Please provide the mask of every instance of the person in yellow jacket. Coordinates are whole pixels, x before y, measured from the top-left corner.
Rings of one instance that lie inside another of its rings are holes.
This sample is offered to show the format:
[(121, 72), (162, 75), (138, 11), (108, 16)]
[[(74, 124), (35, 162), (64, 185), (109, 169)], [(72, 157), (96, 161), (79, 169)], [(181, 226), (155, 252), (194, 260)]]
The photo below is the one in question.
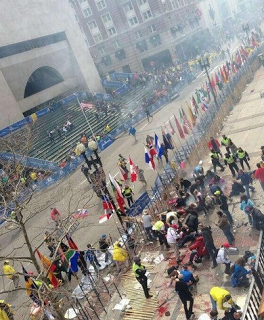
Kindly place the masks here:
[(220, 310), (228, 310), (228, 307), (224, 307), (224, 303), (229, 303), (232, 307), (234, 303), (233, 302), (230, 292), (223, 288), (219, 287), (213, 287), (210, 291), (210, 295), (212, 306), (212, 310), (217, 311), (217, 304)]
[(14, 268), (10, 265), (8, 260), (6, 260), (2, 268), (4, 273), (7, 278), (12, 280), (14, 284), (14, 287), (17, 288), (19, 287), (19, 277)]
[(0, 319), (3, 320), (14, 320), (12, 306), (9, 304), (5, 303), (5, 301), (4, 300), (0, 300)]
[(121, 247), (120, 243), (118, 241), (114, 243), (113, 250), (113, 261), (115, 261), (118, 271), (119, 272), (121, 272), (121, 268), (124, 263), (125, 265), (125, 267), (128, 268), (129, 262), (128, 256), (129, 258), (129, 256), (127, 251)]

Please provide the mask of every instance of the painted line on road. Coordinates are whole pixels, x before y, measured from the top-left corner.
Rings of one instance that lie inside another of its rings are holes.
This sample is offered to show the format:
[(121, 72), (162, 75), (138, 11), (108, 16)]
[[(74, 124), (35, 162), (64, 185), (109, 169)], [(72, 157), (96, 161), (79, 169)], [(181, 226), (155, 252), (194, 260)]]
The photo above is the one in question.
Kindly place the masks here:
[(149, 123), (150, 122), (147, 123), (142, 127), (138, 130), (140, 131), (146, 127)]

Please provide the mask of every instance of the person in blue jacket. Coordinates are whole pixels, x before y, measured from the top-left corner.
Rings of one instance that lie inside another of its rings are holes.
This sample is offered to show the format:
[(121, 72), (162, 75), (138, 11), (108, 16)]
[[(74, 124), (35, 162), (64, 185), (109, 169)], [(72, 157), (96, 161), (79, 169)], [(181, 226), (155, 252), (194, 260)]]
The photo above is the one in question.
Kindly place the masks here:
[(250, 214), (250, 208), (254, 207), (254, 203), (249, 199), (248, 198), (246, 195), (242, 195), (240, 199), (240, 210), (242, 210), (247, 214), (249, 223), (251, 226), (253, 222), (252, 220), (252, 216)]
[(245, 269), (246, 262), (244, 258), (240, 257), (235, 263), (234, 266), (234, 270), (231, 277), (231, 285), (234, 287), (242, 287), (240, 286), (248, 287), (249, 285), (249, 280), (247, 276), (247, 275), (251, 273), (251, 270), (249, 270)]

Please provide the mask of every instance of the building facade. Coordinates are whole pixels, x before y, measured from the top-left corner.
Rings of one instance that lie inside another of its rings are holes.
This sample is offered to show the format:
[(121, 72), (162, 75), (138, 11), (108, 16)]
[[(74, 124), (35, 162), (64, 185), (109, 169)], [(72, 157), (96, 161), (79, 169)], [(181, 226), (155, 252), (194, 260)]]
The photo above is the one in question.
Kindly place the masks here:
[(72, 11), (69, 2), (62, 0), (51, 1), (47, 0), (1, 0), (0, 5), (0, 28), (1, 32), (0, 43), (0, 129), (24, 118), (24, 113), (38, 105), (43, 103), (65, 92), (81, 86), (91, 91), (102, 91), (100, 78), (94, 63)]
[(105, 75), (112, 71), (131, 72), (139, 72), (161, 67), (170, 63), (187, 59), (191, 56), (195, 56), (197, 49), (196, 38), (204, 32), (204, 22), (201, 15), (201, 11), (197, 7), (196, 0), (70, 0), (80, 27), (86, 37), (86, 41), (96, 65), (99, 71), (100, 75)]

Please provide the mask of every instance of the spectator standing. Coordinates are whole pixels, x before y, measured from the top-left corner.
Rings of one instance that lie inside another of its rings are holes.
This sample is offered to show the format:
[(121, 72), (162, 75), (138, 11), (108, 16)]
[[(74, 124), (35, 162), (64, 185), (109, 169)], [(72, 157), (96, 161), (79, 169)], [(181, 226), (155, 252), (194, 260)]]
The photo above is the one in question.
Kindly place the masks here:
[(14, 287), (15, 289), (19, 287), (19, 277), (14, 268), (9, 264), (9, 260), (5, 260), (2, 268), (3, 270), (4, 275), (9, 279), (11, 279), (13, 281)]
[(59, 223), (61, 219), (61, 216), (59, 212), (56, 208), (51, 208), (50, 216), (53, 221), (54, 221), (56, 226), (58, 227)]
[(217, 212), (218, 218), (218, 223), (216, 224), (223, 232), (227, 239), (229, 244), (231, 245), (235, 240), (234, 236), (231, 230), (232, 227), (231, 226), (227, 218), (223, 213), (224, 212), (219, 211)]
[(205, 216), (208, 214), (208, 210), (205, 203), (205, 199), (203, 195), (198, 190), (194, 190), (194, 193), (193, 193), (195, 197), (198, 207), (198, 209), (202, 210), (203, 211)]
[(148, 106), (147, 105), (144, 109), (145, 112), (147, 117), (147, 118), (148, 123), (150, 118), (153, 119), (153, 117), (150, 113)]
[(247, 165), (248, 169), (249, 170), (250, 170), (250, 166), (248, 162), (250, 159), (248, 153), (240, 147), (239, 147), (237, 151), (237, 156), (240, 162), (241, 167), (244, 171), (244, 162)]
[(86, 258), (86, 262), (88, 262), (93, 266), (94, 270), (97, 270), (99, 266), (100, 268), (101, 266), (97, 258), (96, 253), (96, 249), (91, 246), (91, 244), (87, 244)]
[(223, 243), (223, 244), (219, 250), (217, 256), (216, 260), (218, 264), (224, 264), (225, 266), (225, 268), (224, 273), (229, 275), (230, 273), (231, 260), (229, 258), (228, 254), (227, 249), (231, 247), (232, 246), (228, 243)]
[[(110, 252), (109, 251), (110, 242), (109, 241), (106, 234), (103, 234), (100, 239), (99, 241), (99, 245), (101, 252), (103, 252), (105, 255), (105, 263), (108, 263), (110, 259), (111, 260), (112, 260), (112, 256)], [(109, 265), (111, 263), (110, 261)]]
[(58, 125), (56, 128), (57, 133), (59, 138), (61, 138), (62, 134), (61, 133), (61, 129)]
[(252, 225), (253, 221), (252, 223), (252, 216), (250, 214), (250, 208), (254, 207), (254, 203), (249, 199), (248, 199), (246, 195), (242, 195), (240, 199), (240, 210), (243, 210), (248, 217), (249, 224)]
[(47, 131), (47, 134), (50, 141), (52, 144), (54, 142), (54, 138), (52, 132), (53, 131)]
[(168, 228), (167, 233), (167, 239), (168, 245), (172, 248), (173, 248), (176, 260), (177, 262), (179, 259), (179, 248), (177, 242), (178, 239), (180, 239), (180, 236), (177, 231), (178, 228), (176, 224), (173, 224)]
[(255, 192), (255, 188), (249, 185), (252, 184), (252, 179), (250, 175), (242, 170), (241, 168), (238, 173), (237, 180), (241, 180), (241, 182), (243, 186), (244, 187), (246, 192), (246, 196), (247, 196), (249, 200), (250, 196), (249, 190), (252, 190), (250, 191)]
[(220, 205), (220, 208), (226, 216), (230, 224), (233, 224), (233, 219), (231, 214), (229, 210), (228, 203), (227, 204), (228, 199), (223, 193), (218, 190), (214, 194), (215, 200), (218, 205)]
[(129, 135), (132, 135), (136, 143), (138, 141), (136, 137), (136, 129), (134, 127), (130, 126), (129, 131)]
[(213, 138), (214, 137), (210, 137), (210, 139), (208, 143), (208, 147), (210, 150), (211, 151), (213, 150), (222, 156), (222, 154), (220, 150), (220, 146), (221, 146), (218, 140)]
[(257, 164), (257, 169), (254, 174), (254, 177), (257, 179), (259, 179), (260, 183), (261, 186), (263, 191), (264, 191), (264, 167), (261, 167), (260, 163)]
[[(192, 295), (188, 288), (187, 284), (183, 281), (183, 276), (182, 274), (178, 274), (178, 276), (176, 279), (175, 290), (178, 294), (181, 301), (184, 307), (185, 314), (186, 318), (186, 320), (190, 320), (194, 314), (193, 311), (193, 306), (194, 300)], [(189, 308), (188, 305), (188, 301), (189, 303)]]
[(121, 268), (124, 263), (126, 268), (127, 268), (129, 264), (129, 257), (128, 253), (125, 249), (121, 247), (121, 245), (118, 241), (114, 243), (113, 250), (113, 261), (115, 261), (118, 271), (119, 272), (123, 271), (121, 269)]
[(155, 239), (152, 232), (152, 222), (151, 217), (146, 209), (145, 211), (144, 209), (142, 217), (143, 226), (147, 235), (149, 241), (151, 241), (155, 240)]
[(135, 257), (133, 261), (134, 261), (133, 263), (132, 270), (136, 278), (136, 279), (141, 285), (143, 289), (146, 299), (148, 299), (152, 297), (153, 296), (149, 294), (149, 290), (147, 284), (147, 280), (148, 280), (145, 274), (146, 274), (146, 267), (141, 264), (141, 260), (139, 257)]
[(211, 267), (212, 269), (217, 267), (216, 257), (217, 253), (217, 252), (212, 235), (211, 227), (209, 226), (204, 226), (203, 224), (199, 224), (199, 229), (201, 230), (202, 234), (205, 244), (205, 246), (212, 260), (213, 264)]

